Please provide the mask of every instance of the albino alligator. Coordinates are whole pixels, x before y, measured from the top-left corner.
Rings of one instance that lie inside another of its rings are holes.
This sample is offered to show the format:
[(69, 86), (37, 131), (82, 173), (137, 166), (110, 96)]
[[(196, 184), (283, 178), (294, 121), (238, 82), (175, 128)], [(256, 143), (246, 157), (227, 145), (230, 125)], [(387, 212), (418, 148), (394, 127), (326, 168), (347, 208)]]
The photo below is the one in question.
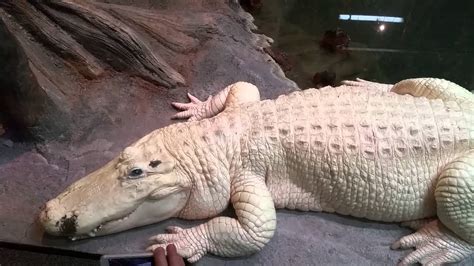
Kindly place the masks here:
[[(391, 248), (416, 248), (400, 264), (420, 262), (428, 265), (460, 261), (474, 252), (474, 97), (470, 92), (455, 84), (441, 79), (422, 78), (404, 80), (392, 86), (360, 80), (346, 82), (338, 88), (327, 87), (294, 92), (271, 100), (260, 100), (258, 89), (252, 84), (240, 82), (231, 85), (203, 103), (191, 95), (191, 103), (173, 103), (182, 110), (176, 117), (191, 120), (155, 130), (124, 150), (116, 159), (73, 184), (56, 198), (49, 201), (41, 214), (41, 220), (48, 234), (83, 237), (108, 234), (176, 217), (187, 219), (213, 218), (207, 222), (192, 228), (169, 227), (167, 233), (154, 236), (149, 250), (171, 243), (175, 244), (180, 255), (194, 263), (207, 253), (230, 257), (247, 255), (259, 251), (271, 240), (277, 225), (275, 210), (279, 208), (332, 212), (386, 222), (402, 222), (418, 231), (395, 242)], [(230, 203), (234, 207), (237, 218), (218, 216)]]

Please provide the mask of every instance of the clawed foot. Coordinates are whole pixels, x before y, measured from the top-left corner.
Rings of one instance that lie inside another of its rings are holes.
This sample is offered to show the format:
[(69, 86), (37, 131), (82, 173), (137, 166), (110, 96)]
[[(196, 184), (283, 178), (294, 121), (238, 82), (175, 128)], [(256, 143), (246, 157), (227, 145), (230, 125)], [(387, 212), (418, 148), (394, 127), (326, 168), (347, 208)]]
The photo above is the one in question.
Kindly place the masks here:
[(400, 261), (399, 265), (410, 265), (418, 262), (424, 265), (437, 265), (458, 262), (470, 255), (474, 252), (474, 246), (460, 239), (437, 220), (431, 221), (433, 222), (428, 223), (415, 233), (404, 237), (392, 244), (392, 249), (399, 249), (416, 248), (416, 250), (411, 253)]
[(195, 121), (201, 119), (205, 113), (207, 104), (209, 103), (212, 97), (213, 96), (209, 96), (207, 100), (203, 102), (194, 96), (189, 93), (188, 92), (188, 96), (191, 101), (192, 102), (186, 103), (173, 102), (172, 105), (181, 111), (173, 116), (172, 119), (188, 119), (188, 121)]
[(148, 239), (155, 244), (150, 245), (146, 250), (151, 252), (155, 249), (162, 246), (165, 250), (168, 244), (173, 244), (176, 246), (178, 254), (182, 257), (187, 259), (191, 263), (198, 261), (201, 257), (205, 255), (207, 251), (207, 240), (199, 236), (202, 235), (198, 233), (195, 228), (185, 229), (175, 226), (171, 226), (166, 229), (167, 234), (159, 234)]
[(394, 85), (389, 84), (385, 84), (381, 83), (373, 82), (358, 78), (357, 77), (355, 81), (351, 80), (343, 80), (342, 83), (343, 84), (347, 86), (360, 87), (364, 87), (366, 88), (380, 90), (385, 92), (389, 92), (393, 86)]

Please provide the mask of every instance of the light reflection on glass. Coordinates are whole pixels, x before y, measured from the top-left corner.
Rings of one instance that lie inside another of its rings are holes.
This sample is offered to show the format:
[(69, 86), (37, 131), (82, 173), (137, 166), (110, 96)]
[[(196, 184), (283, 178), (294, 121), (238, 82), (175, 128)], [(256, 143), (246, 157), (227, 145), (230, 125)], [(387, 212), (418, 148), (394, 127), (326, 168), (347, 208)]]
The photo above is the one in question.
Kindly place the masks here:
[(339, 17), (340, 20), (344, 20), (363, 21), (371, 21), (380, 22), (399, 23), (403, 23), (403, 21), (404, 21), (402, 17), (382, 16), (362, 15), (358, 15), (340, 14)]

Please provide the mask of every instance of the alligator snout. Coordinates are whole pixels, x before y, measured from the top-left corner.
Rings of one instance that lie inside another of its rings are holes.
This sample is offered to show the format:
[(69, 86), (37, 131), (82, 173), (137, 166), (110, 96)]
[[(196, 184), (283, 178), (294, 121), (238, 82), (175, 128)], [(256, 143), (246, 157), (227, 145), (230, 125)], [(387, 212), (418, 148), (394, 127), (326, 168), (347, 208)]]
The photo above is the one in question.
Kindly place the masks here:
[(49, 234), (56, 235), (74, 235), (77, 230), (77, 224), (78, 212), (67, 212), (59, 205), (58, 200), (54, 199), (46, 203), (40, 215), (40, 220), (43, 225), (45, 229)]

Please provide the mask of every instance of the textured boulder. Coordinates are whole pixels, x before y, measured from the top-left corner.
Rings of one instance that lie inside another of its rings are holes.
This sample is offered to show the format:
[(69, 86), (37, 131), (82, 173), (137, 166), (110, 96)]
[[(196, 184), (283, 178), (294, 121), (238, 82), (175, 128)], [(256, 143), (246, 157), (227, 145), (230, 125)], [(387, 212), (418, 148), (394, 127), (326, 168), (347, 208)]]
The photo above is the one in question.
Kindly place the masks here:
[[(3, 96), (0, 112), (6, 114), (7, 123), (15, 123), (31, 135), (40, 139), (79, 137), (89, 129), (101, 124), (114, 124), (132, 110), (116, 109), (124, 99), (131, 105), (144, 107), (148, 105), (137, 99), (145, 94), (137, 91), (137, 87), (145, 88), (148, 100), (155, 99), (157, 95), (174, 89), (183, 91), (206, 87), (211, 88), (215, 85), (222, 86), (235, 80), (222, 81), (219, 76), (232, 77), (231, 73), (247, 73), (253, 81), (264, 83), (273, 79), (285, 87), (297, 87), (290, 81), (285, 79), (281, 71), (262, 50), (269, 45), (267, 37), (250, 32), (254, 27), (250, 16), (235, 2), (226, 3), (222, 1), (157, 2), (153, 5), (139, 0), (127, 5), (125, 1), (106, 1), (113, 2), (64, 0), (60, 1), (31, 1), (22, 0), (0, 2), (0, 34), (2, 38), (2, 60), (7, 62), (0, 79)], [(119, 92), (118, 87), (127, 87), (125, 91)]]

